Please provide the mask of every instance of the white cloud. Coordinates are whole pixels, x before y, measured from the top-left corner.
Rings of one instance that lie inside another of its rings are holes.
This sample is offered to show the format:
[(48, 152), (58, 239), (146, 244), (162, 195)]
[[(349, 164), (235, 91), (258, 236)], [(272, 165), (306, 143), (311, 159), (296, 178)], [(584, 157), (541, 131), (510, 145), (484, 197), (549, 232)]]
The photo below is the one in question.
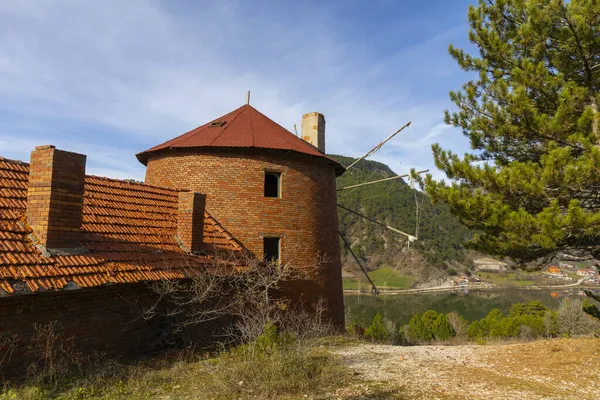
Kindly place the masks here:
[(296, 23), (298, 5), (285, 3), (291, 10), (268, 3), (216, 2), (191, 3), (190, 9), (174, 9), (177, 3), (139, 0), (90, 2), (62, 0), (26, 0), (0, 3), (0, 116), (0, 155), (27, 159), (29, 151), (36, 145), (51, 143), (63, 148), (88, 154), (88, 172), (123, 177), (143, 178), (143, 168), (134, 158), (135, 153), (178, 135), (241, 105), (247, 89), (252, 89), (252, 104), (288, 129), (299, 123), (302, 113), (315, 110), (325, 113), (327, 120), (327, 147), (329, 152), (359, 156), (410, 119), (414, 124), (387, 145), (375, 158), (389, 163), (393, 169), (403, 171), (411, 166), (432, 167), (430, 143), (442, 137), (450, 137), (464, 147), (461, 136), (441, 123), (443, 109), (448, 107), (446, 96), (440, 99), (422, 93), (450, 76), (449, 67), (453, 64), (445, 54), (446, 43), (465, 33), (454, 27), (423, 41), (414, 40), (389, 56), (376, 58), (368, 43), (354, 36), (338, 21), (329, 8), (315, 9), (302, 25)]

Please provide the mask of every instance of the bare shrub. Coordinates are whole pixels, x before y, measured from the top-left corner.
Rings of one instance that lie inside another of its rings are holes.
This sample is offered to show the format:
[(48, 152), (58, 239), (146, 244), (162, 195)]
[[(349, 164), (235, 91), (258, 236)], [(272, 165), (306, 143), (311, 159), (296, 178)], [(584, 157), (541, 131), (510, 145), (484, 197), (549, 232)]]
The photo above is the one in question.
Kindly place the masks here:
[(543, 319), (544, 329), (544, 333), (546, 337), (553, 337), (557, 336), (558, 332), (558, 314), (554, 311), (549, 310), (544, 313)]
[(567, 335), (579, 335), (592, 333), (598, 325), (583, 311), (583, 303), (580, 299), (566, 298), (561, 301), (558, 310), (558, 327), (559, 333)]
[(72, 338), (65, 338), (62, 334), (57, 331), (57, 320), (44, 325), (34, 324), (34, 332), (27, 350), (37, 359), (28, 368), (28, 374), (31, 381), (37, 384), (48, 384), (53, 385), (57, 384), (58, 380), (71, 372), (75, 368), (79, 367), (81, 362), (79, 353), (75, 351)]
[[(159, 315), (173, 321), (172, 332), (180, 332), (191, 326), (223, 318), (231, 318), (233, 322), (222, 334), (224, 342), (250, 342), (259, 336), (267, 322), (272, 321), (280, 328), (292, 332), (300, 339), (332, 333), (333, 328), (326, 316), (326, 304), (321, 300), (313, 304), (303, 304), (293, 303), (278, 295), (283, 283), (307, 279), (314, 268), (308, 267), (297, 267), (296, 259), (289, 259), (282, 263), (262, 261), (247, 252), (223, 252), (204, 258), (205, 264), (199, 267), (190, 268), (195, 275), (186, 280), (161, 280), (150, 284), (150, 288), (157, 294), (157, 301), (144, 310), (144, 318), (153, 318)], [(286, 249), (289, 254), (304, 255), (302, 251), (298, 251), (288, 245)], [(317, 256), (311, 265), (315, 267), (327, 260)]]
[(463, 339), (468, 337), (468, 332), (469, 324), (467, 320), (456, 312), (454, 311), (447, 314), (448, 320), (452, 328), (455, 333), (455, 338)]
[(523, 341), (529, 341), (535, 338), (534, 332), (533, 331), (530, 327), (525, 325), (521, 325), (519, 329), (519, 339)]
[(12, 356), (15, 350), (18, 346), (19, 337), (15, 334), (16, 335), (7, 335), (0, 338), (0, 383), (5, 384), (5, 370), (6, 366), (10, 363)]
[(335, 333), (336, 329), (327, 316), (327, 303), (325, 299), (320, 298), (313, 304), (309, 304), (299, 303), (288, 308), (282, 311), (279, 316), (279, 324), (282, 329), (294, 335), (298, 341), (303, 341), (309, 339), (331, 335)]

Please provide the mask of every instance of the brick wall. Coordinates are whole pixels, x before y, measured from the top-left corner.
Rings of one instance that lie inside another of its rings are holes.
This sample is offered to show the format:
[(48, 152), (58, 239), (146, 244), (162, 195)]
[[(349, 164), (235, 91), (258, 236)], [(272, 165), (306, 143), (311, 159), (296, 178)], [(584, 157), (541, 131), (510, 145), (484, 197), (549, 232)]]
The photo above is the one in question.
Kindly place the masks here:
[[(338, 224), (336, 202), (336, 179), (334, 169), (324, 158), (274, 150), (248, 149), (237, 149), (233, 151), (189, 152), (175, 151), (160, 155), (152, 155), (147, 163), (146, 184), (196, 191), (206, 194), (206, 207), (230, 233), (247, 248), (259, 257), (263, 256), (263, 236), (281, 236), (282, 260), (300, 266), (314, 266), (317, 256), (326, 260), (319, 263), (316, 273), (310, 281), (288, 284), (285, 289), (285, 296), (312, 301), (322, 296), (327, 300), (332, 320), (343, 326), (344, 320)], [(264, 171), (281, 173), (281, 198), (264, 198)]]
[[(155, 295), (145, 284), (139, 283), (67, 291), (40, 293), (0, 298), (0, 340), (5, 336), (18, 335), (18, 346), (12, 356), (10, 365), (2, 365), (2, 372), (6, 377), (23, 375), (35, 356), (28, 350), (34, 330), (34, 324), (44, 325), (57, 320), (56, 331), (65, 338), (72, 338), (75, 349), (89, 354), (89, 350), (97, 350), (107, 355), (121, 360), (152, 353), (164, 349), (166, 343), (168, 321), (159, 317), (148, 319), (142, 318), (142, 310), (146, 309), (155, 302)], [(218, 326), (205, 324), (181, 333), (201, 343), (213, 337), (213, 330)], [(169, 343), (172, 344), (173, 337), (169, 336)]]
[(81, 246), (79, 237), (82, 219), (83, 194), (84, 188), (86, 156), (79, 154), (55, 149), (54, 146), (39, 146), (31, 154), (31, 161), (29, 171), (29, 180), (27, 202), (27, 215), (29, 223), (40, 242), (45, 246), (51, 248), (72, 248)]

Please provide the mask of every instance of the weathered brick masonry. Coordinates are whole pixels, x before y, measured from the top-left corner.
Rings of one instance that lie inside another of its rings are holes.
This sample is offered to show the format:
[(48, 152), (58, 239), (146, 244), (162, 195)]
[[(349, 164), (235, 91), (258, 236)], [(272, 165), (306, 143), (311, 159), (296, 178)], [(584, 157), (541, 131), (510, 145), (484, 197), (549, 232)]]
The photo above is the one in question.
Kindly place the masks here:
[[(343, 306), (336, 198), (336, 178), (334, 169), (325, 160), (315, 157), (275, 150), (251, 149), (222, 149), (207, 151), (196, 150), (190, 151), (176, 150), (150, 157), (147, 165), (146, 182), (153, 185), (178, 189), (186, 189), (206, 194), (206, 207), (234, 237), (257, 256), (263, 257), (263, 236), (280, 236), (282, 241), (282, 262), (288, 262), (300, 266), (314, 266), (318, 260), (317, 273), (310, 282), (297, 283), (285, 288), (285, 294), (291, 298), (303, 298), (310, 302), (321, 296), (327, 299), (332, 319), (339, 324), (343, 324)], [(264, 171), (281, 173), (281, 198), (264, 198)]]
[[(56, 333), (73, 345), (75, 351), (97, 351), (109, 357), (122, 360), (162, 350), (173, 344), (174, 337), (168, 325), (171, 321), (161, 317), (143, 318), (143, 312), (156, 303), (156, 295), (143, 283), (136, 283), (83, 289), (72, 291), (50, 292), (4, 298), (0, 302), (0, 331), (5, 337), (15, 335), (19, 338), (18, 345), (12, 355), (10, 364), (3, 365), (3, 374), (7, 377), (23, 375), (30, 363), (37, 361), (41, 355), (27, 348), (33, 344), (30, 340), (34, 334), (34, 324), (43, 326), (56, 321)], [(192, 340), (196, 343), (206, 342), (218, 327), (217, 323), (188, 327), (185, 332), (178, 332), (182, 340)]]
[(0, 333), (5, 336), (18, 335), (17, 347), (12, 355), (10, 365), (4, 365), (3, 374), (11, 376), (23, 374), (30, 363), (36, 361), (36, 354), (27, 349), (32, 345), (31, 339), (34, 334), (34, 323), (43, 326), (57, 320), (56, 333), (65, 338), (72, 338), (74, 344), (78, 349), (97, 350), (120, 358), (143, 354), (152, 350), (159, 343), (157, 320), (144, 320), (141, 316), (141, 307), (150, 306), (152, 293), (142, 284), (129, 284), (109, 287), (93, 288), (71, 291), (39, 293), (23, 296), (14, 296), (2, 298), (0, 302)]
[[(325, 154), (325, 120), (323, 114), (311, 113), (304, 115), (302, 123), (302, 140), (249, 105), (245, 105), (206, 124), (137, 155), (138, 159), (147, 166), (146, 182), (157, 186), (195, 191), (206, 195), (206, 207), (233, 236), (258, 257), (263, 257), (263, 238), (271, 236), (280, 237), (281, 261), (304, 267), (316, 267), (310, 280), (291, 283), (282, 290), (284, 296), (311, 302), (324, 297), (327, 301), (331, 319), (342, 327), (344, 322), (343, 299), (336, 199), (336, 177), (344, 172), (344, 168)], [(265, 172), (280, 174), (280, 197), (265, 197)]]

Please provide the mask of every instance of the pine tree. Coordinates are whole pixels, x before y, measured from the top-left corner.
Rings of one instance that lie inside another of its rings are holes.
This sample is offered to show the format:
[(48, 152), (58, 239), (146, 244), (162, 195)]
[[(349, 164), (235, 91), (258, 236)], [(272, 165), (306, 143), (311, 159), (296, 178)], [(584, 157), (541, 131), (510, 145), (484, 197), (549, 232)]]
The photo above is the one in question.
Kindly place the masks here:
[(365, 331), (365, 338), (370, 339), (377, 341), (386, 341), (389, 336), (389, 332), (386, 327), (384, 323), (381, 314), (377, 313), (374, 318), (371, 324)]
[(433, 340), (433, 335), (430, 328), (426, 324), (421, 314), (417, 313), (410, 320), (408, 326), (408, 334), (411, 341), (416, 342), (427, 342)]
[(447, 340), (456, 335), (450, 323), (446, 314), (440, 313), (437, 317), (433, 325), (433, 333), (436, 340)]
[(450, 45), (449, 52), (461, 68), (476, 76), (458, 91), (450, 93), (451, 100), (459, 107), (456, 112), (446, 112), (445, 122), (461, 129), (469, 139), (473, 151), (462, 157), (433, 144), (434, 162), (453, 182), (434, 181), (430, 175), (423, 182), (432, 199), (446, 203), (463, 223), (479, 232), (469, 244), (473, 247), (489, 253), (507, 255), (523, 260), (550, 255), (560, 250), (582, 250), (600, 256), (600, 116), (598, 110), (600, 99), (600, 0), (479, 0), (478, 6), (470, 6), (468, 13), (470, 29), (469, 38), (479, 49), (478, 57)]

